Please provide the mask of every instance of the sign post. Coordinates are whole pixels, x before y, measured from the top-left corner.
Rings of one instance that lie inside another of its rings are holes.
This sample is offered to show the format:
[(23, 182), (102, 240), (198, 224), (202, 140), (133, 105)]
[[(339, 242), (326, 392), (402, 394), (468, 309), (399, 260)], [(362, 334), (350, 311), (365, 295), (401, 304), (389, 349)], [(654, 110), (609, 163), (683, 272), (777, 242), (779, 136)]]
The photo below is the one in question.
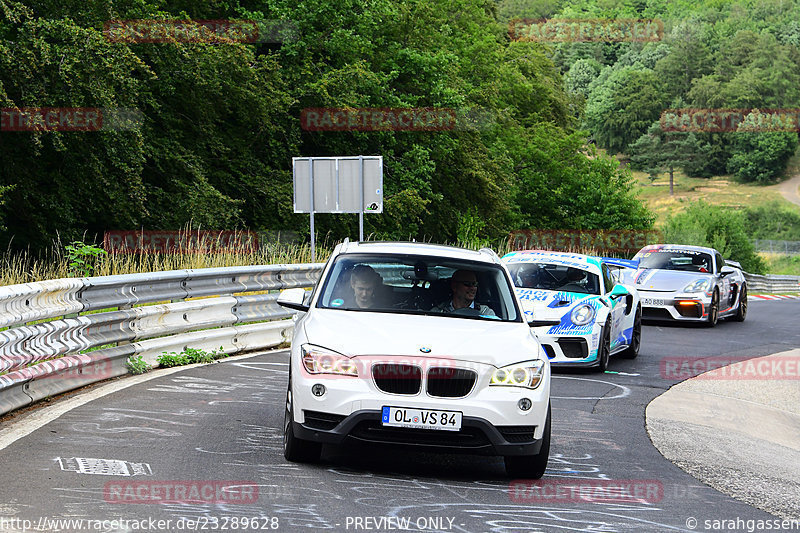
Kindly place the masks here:
[(364, 241), (363, 213), (383, 213), (383, 163), (382, 156), (361, 156), (322, 157), (293, 157), (294, 213), (310, 213), (312, 262), (316, 262), (315, 251), (316, 241), (315, 237), (314, 218), (315, 213), (359, 213), (359, 240)]

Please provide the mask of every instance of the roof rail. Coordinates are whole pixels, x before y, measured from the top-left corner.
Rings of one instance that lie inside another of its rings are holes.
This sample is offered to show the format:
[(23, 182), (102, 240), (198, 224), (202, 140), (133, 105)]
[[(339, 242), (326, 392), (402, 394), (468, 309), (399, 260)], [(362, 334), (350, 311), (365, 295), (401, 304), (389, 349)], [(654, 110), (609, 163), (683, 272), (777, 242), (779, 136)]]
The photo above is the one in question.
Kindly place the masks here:
[(501, 260), (497, 253), (492, 249), (487, 247), (486, 247), (479, 249), (479, 252), (484, 253), (486, 253), (492, 257), (498, 262), (501, 262)]

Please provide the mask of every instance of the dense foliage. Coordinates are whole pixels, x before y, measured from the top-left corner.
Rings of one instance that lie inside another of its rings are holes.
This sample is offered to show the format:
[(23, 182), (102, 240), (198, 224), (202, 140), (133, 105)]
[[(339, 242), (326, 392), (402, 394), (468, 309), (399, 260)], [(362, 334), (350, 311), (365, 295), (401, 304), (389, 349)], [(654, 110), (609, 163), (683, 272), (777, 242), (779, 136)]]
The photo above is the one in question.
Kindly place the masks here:
[[(664, 39), (658, 42), (567, 43), (554, 45), (554, 59), (565, 76), (567, 91), (586, 99), (584, 122), (600, 146), (614, 152), (649, 157), (652, 152), (663, 151), (658, 144), (644, 140), (634, 147), (635, 140), (648, 134), (648, 128), (657, 121), (662, 111), (669, 108), (720, 109), (800, 109), (800, 2), (793, 0), (677, 0), (608, 1), (572, 0), (562, 3), (555, 16), (566, 18), (630, 18), (659, 19), (665, 24)], [(777, 132), (740, 133), (736, 131), (696, 133), (694, 156), (680, 165), (690, 176), (705, 177), (730, 173), (744, 181), (771, 181), (783, 174), (788, 160), (798, 147), (798, 132), (783, 133)]]
[[(132, 131), (56, 132), (2, 132), (0, 151), (0, 221), (5, 227), (1, 245), (47, 247), (58, 232), (63, 241), (92, 237), (108, 229), (178, 229), (188, 223), (210, 229), (293, 229), (307, 233), (308, 216), (292, 214), (291, 157), (299, 156), (376, 154), (384, 156), (385, 213), (366, 216), (366, 232), (377, 238), (423, 238), (445, 241), (464, 236), (493, 239), (516, 227), (603, 228), (647, 228), (653, 218), (633, 195), (630, 177), (609, 158), (589, 151), (575, 119), (579, 102), (564, 89), (564, 79), (545, 45), (510, 41), (494, 0), (222, 0), (217, 2), (76, 0), (0, 0), (0, 107), (88, 107), (137, 109), (144, 115), (141, 127)], [(316, 132), (300, 128), (301, 110), (311, 107), (433, 107), (488, 110), (491, 120), (474, 130), (435, 132)], [(141, 18), (288, 21), (293, 31), (280, 42), (238, 43), (154, 43), (110, 42), (102, 32), (107, 20)], [(324, 214), (315, 221), (319, 232), (336, 238), (356, 235), (357, 216)], [(634, 103), (644, 111), (633, 127), (646, 126), (659, 111), (647, 95), (629, 93), (612, 96), (612, 109)], [(652, 74), (634, 70), (627, 74), (643, 90), (654, 81)], [(574, 83), (586, 86), (591, 76), (574, 74)]]
[(800, 214), (795, 210), (781, 204), (775, 202), (761, 206), (749, 208), (745, 213), (746, 227), (748, 236), (754, 239), (800, 241)]

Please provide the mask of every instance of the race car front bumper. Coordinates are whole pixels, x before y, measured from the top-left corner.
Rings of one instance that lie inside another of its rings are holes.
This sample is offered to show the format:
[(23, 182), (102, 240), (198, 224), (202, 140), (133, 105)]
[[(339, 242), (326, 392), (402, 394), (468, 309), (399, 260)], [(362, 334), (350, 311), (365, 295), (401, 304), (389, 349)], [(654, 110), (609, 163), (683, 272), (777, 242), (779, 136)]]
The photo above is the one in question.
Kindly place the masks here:
[(668, 320), (690, 322), (698, 322), (707, 321), (712, 297), (703, 293), (681, 293), (648, 291), (639, 289), (641, 301), (643, 319), (660, 320)]
[(532, 328), (548, 357), (550, 364), (561, 367), (590, 367), (597, 364), (597, 351), (600, 335), (600, 326), (595, 326), (592, 332), (580, 335), (556, 335), (548, 333), (550, 326)]

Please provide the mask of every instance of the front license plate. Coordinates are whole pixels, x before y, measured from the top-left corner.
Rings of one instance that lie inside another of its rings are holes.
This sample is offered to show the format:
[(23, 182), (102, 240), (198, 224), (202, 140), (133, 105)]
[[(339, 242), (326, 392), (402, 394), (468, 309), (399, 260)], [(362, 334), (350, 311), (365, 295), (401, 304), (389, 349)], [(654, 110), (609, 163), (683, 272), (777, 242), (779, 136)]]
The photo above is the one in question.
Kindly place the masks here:
[(457, 431), (461, 429), (462, 417), (462, 413), (453, 411), (403, 408), (384, 406), (382, 410), (382, 425), (387, 426), (444, 430)]
[(662, 306), (666, 305), (666, 300), (662, 299), (650, 298), (644, 298), (642, 299), (642, 303), (643, 305), (652, 306)]

